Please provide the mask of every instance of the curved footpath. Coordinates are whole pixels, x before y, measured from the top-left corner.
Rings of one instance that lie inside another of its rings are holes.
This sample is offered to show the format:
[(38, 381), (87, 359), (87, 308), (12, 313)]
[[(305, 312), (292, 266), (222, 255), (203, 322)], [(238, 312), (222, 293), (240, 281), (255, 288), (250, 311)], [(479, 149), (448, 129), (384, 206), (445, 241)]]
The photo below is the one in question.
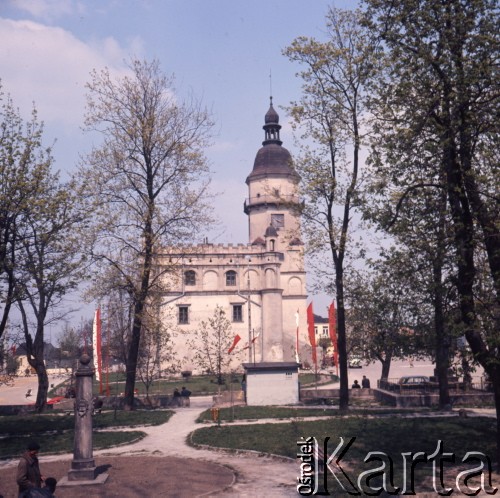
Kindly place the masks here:
[[(216, 496), (245, 498), (246, 497), (289, 497), (298, 496), (296, 489), (296, 481), (299, 468), (297, 462), (283, 458), (277, 458), (252, 452), (234, 453), (230, 451), (198, 449), (188, 445), (186, 441), (190, 433), (204, 425), (195, 423), (199, 414), (212, 406), (212, 396), (192, 397), (190, 407), (177, 408), (175, 413), (167, 423), (159, 426), (150, 426), (137, 428), (147, 434), (143, 439), (133, 444), (104, 450), (94, 450), (94, 457), (102, 462), (108, 457), (137, 457), (193, 459), (200, 463), (211, 463), (225, 466), (232, 470), (235, 476), (232, 484), (216, 491), (208, 486), (204, 492), (189, 496)], [(72, 454), (46, 456), (42, 454), (40, 460), (42, 467), (45, 462), (58, 462), (72, 460)], [(468, 410), (468, 415), (495, 416), (494, 410)], [(283, 423), (282, 419), (265, 419), (238, 423)], [(16, 466), (18, 459), (0, 462), (0, 469)], [(185, 466), (195, 467), (193, 460), (185, 460)], [(133, 469), (132, 475), (141, 475), (141, 468)], [(180, 492), (171, 496), (188, 496)], [(61, 496), (66, 488), (60, 488)], [(141, 496), (150, 496), (147, 492)], [(171, 479), (175, 483), (175, 475)]]
[(253, 497), (260, 496), (283, 497), (296, 496), (296, 480), (298, 467), (294, 461), (288, 461), (267, 456), (245, 453), (238, 454), (230, 452), (198, 449), (188, 445), (186, 441), (190, 433), (204, 425), (195, 422), (201, 412), (212, 407), (212, 397), (191, 397), (191, 407), (178, 408), (167, 424), (142, 428), (148, 435), (136, 444), (95, 452), (94, 455), (130, 455), (148, 453), (158, 456), (173, 456), (213, 462), (229, 466), (236, 472), (236, 480), (229, 490), (217, 492), (217, 496), (234, 497)]
[[(214, 450), (197, 449), (188, 445), (186, 441), (190, 433), (205, 425), (196, 423), (196, 419), (202, 411), (212, 407), (212, 396), (192, 397), (190, 407), (177, 408), (175, 413), (168, 422), (159, 426), (150, 426), (133, 428), (148, 434), (143, 439), (132, 444), (103, 450), (94, 450), (94, 457), (102, 462), (105, 457), (170, 457), (191, 459), (218, 464), (230, 468), (235, 475), (232, 485), (224, 489), (212, 490), (205, 494), (200, 494), (196, 496), (250, 497), (283, 497), (298, 496), (296, 489), (296, 480), (298, 468), (296, 462), (250, 452), (235, 453), (221, 450)], [(44, 463), (72, 460), (73, 454), (43, 456), (43, 451), (39, 459), (43, 471)], [(0, 469), (17, 465), (18, 459), (0, 462)], [(187, 496), (181, 493), (175, 496)], [(135, 471), (140, 475), (140, 468)], [(186, 466), (191, 463), (187, 459)], [(175, 483), (175, 475), (171, 480)], [(281, 419), (273, 422), (283, 422)], [(63, 488), (59, 488), (62, 494)], [(149, 496), (146, 492), (143, 496)]]

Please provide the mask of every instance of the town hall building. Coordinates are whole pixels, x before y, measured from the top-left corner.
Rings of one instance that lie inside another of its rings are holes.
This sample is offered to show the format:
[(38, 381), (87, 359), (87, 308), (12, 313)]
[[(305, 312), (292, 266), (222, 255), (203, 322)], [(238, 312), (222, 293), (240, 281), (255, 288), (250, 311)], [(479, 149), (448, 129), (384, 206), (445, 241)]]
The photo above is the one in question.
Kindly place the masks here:
[[(164, 319), (175, 326), (174, 344), (183, 369), (197, 371), (189, 343), (196, 337), (201, 321), (207, 322), (212, 317), (217, 306), (221, 307), (230, 321), (232, 334), (242, 337), (233, 352), (234, 357), (231, 368), (237, 369), (245, 362), (294, 362), (306, 352), (307, 325), (306, 320), (306, 275), (304, 267), (304, 248), (301, 236), (298, 189), (299, 176), (293, 167), (291, 154), (282, 145), (278, 112), (273, 108), (272, 99), (264, 121), (264, 140), (256, 155), (253, 167), (246, 179), (248, 198), (244, 200), (243, 209), (248, 218), (249, 243), (231, 244), (212, 244), (208, 242), (182, 249), (182, 253), (166, 250), (161, 257), (178, 263), (175, 270), (177, 274), (168, 290), (162, 294), (161, 307)], [(297, 356), (297, 343), (299, 335), (301, 339)]]

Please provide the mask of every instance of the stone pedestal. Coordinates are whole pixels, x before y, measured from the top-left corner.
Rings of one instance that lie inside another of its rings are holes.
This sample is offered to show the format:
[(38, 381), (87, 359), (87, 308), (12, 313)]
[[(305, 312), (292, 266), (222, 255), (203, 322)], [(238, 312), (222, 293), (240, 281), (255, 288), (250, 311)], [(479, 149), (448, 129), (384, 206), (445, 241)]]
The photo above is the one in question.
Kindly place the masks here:
[(90, 364), (91, 359), (89, 355), (83, 354), (79, 361), (79, 366), (76, 372), (76, 397), (74, 405), (75, 428), (74, 443), (74, 456), (71, 464), (71, 468), (68, 473), (67, 479), (64, 478), (59, 481), (58, 486), (93, 484), (99, 484), (105, 482), (109, 474), (97, 474), (95, 462), (93, 456), (93, 436), (92, 432), (93, 422), (93, 401), (92, 384), (94, 371)]

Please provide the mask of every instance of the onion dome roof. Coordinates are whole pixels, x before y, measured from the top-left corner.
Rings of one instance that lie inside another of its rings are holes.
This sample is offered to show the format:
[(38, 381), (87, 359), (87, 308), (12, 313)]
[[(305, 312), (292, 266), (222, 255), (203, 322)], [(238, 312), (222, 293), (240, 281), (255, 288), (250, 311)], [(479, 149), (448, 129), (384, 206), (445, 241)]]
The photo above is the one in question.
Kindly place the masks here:
[(265, 134), (265, 139), (262, 143), (262, 146), (257, 153), (254, 163), (253, 169), (246, 181), (247, 183), (256, 177), (277, 176), (275, 175), (293, 177), (297, 179), (300, 178), (293, 168), (292, 158), (290, 153), (286, 148), (282, 147), (282, 142), (279, 134), (281, 127), (279, 123), (279, 116), (273, 106), (271, 97), (270, 106), (265, 116), (265, 123), (263, 127)]

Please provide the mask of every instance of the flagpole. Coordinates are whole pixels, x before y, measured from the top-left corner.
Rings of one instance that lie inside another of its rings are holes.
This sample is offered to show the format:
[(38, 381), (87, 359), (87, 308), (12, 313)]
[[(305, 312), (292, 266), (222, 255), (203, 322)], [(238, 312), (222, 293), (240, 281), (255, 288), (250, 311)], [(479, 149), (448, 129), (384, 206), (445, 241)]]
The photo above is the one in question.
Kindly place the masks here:
[(109, 376), (109, 372), (110, 350), (110, 329), (109, 325), (110, 317), (110, 310), (109, 299), (108, 301), (107, 311), (106, 332), (106, 338), (107, 342), (106, 347), (107, 352), (106, 365), (106, 396), (110, 397)]
[(93, 328), (93, 335), (92, 339), (93, 351), (93, 364), (95, 371), (96, 378), (99, 382), (99, 394), (103, 395), (102, 394), (103, 390), (102, 377), (101, 372), (102, 374), (101, 341), (101, 321), (100, 304), (95, 312)]
[[(248, 301), (248, 328), (249, 358), (249, 362), (252, 363), (252, 341), (251, 318), (251, 305), (250, 282), (250, 265), (251, 259), (249, 255), (246, 256), (247, 262), (247, 279)], [(255, 354), (254, 356), (254, 364), (255, 362)]]
[(297, 363), (301, 362), (299, 360), (299, 309), (297, 309), (297, 311), (295, 315), (296, 321), (296, 361)]

